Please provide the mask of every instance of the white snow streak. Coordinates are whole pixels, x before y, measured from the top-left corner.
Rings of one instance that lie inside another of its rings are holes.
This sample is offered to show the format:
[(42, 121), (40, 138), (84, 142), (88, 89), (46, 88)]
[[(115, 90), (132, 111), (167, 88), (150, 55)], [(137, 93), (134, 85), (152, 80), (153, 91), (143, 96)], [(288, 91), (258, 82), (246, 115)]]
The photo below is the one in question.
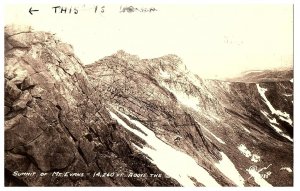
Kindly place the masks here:
[(277, 133), (286, 138), (292, 142), (293, 142), (293, 139), (289, 136), (283, 133), (281, 129), (276, 126), (272, 124), (270, 124)]
[(186, 186), (195, 186), (193, 181), (189, 177), (194, 177), (197, 181), (206, 186), (220, 186), (216, 181), (205, 169), (198, 165), (196, 161), (190, 156), (182, 152), (176, 150), (156, 137), (154, 132), (153, 132), (139, 122), (131, 119), (126, 115), (118, 111), (121, 115), (134, 124), (147, 134), (147, 136), (134, 129), (130, 127), (114, 113), (110, 111), (110, 115), (115, 119), (125, 128), (146, 141), (152, 148), (146, 147), (141, 148), (135, 145), (134, 145), (137, 149), (146, 154), (151, 158), (153, 163), (157, 165), (157, 167), (171, 177), (177, 180), (181, 185)]
[(288, 122), (291, 126), (293, 122), (292, 121), (290, 118), (290, 115), (288, 113), (280, 111), (281, 110), (276, 110), (268, 100), (265, 95), (265, 92), (268, 90), (265, 88), (263, 88), (258, 85), (260, 84), (256, 84), (258, 91), (263, 99), (264, 99), (264, 103), (265, 102), (272, 113), (272, 114), (276, 114), (280, 119), (287, 122)]
[(277, 133), (282, 134), (283, 134), (281, 129), (276, 126), (272, 124), (270, 124)]
[(216, 140), (222, 144), (226, 144), (223, 140), (219, 138), (214, 134), (206, 128), (203, 126), (201, 126), (201, 127), (213, 136)]
[(283, 132), (280, 128), (275, 125), (278, 125), (278, 123), (276, 119), (274, 118), (271, 120), (269, 117), (267, 112), (261, 110), (261, 113), (269, 120), (270, 124), (270, 125), (277, 133), (286, 138), (292, 142), (293, 142), (293, 139), (289, 136), (284, 133)]
[(289, 81), (293, 83), (293, 78)]
[(213, 141), (208, 137), (206, 136), (204, 137), (210, 141)]
[(218, 161), (220, 162), (215, 164), (215, 165), (223, 174), (229, 178), (237, 185), (241, 187), (245, 186), (244, 185), (244, 181), (243, 177), (239, 174), (238, 170), (236, 169), (234, 164), (232, 162), (227, 156), (227, 155), (222, 152), (219, 153), (222, 155), (222, 160)]
[(243, 127), (243, 128), (247, 133), (251, 133), (247, 128)]
[(279, 170), (286, 170), (286, 171), (291, 173), (292, 171), (293, 170), (289, 167), (283, 167)]

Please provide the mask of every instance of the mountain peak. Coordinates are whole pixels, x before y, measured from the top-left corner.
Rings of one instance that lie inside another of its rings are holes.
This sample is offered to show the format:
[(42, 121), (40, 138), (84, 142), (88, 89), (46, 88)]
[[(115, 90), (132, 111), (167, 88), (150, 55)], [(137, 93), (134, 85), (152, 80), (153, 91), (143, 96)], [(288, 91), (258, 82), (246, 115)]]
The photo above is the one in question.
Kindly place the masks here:
[(136, 55), (131, 54), (121, 49), (119, 50), (111, 56), (123, 59), (130, 59), (139, 60), (140, 58)]

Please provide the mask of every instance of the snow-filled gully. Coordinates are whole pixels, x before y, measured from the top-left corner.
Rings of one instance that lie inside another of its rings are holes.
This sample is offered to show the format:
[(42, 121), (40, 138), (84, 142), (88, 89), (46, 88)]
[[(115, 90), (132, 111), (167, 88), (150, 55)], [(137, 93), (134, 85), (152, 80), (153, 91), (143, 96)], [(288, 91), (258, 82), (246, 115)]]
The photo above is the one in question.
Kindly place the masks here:
[[(293, 124), (293, 122), (290, 117), (290, 114), (289, 114), (285, 112), (279, 111), (281, 110), (276, 110), (269, 101), (265, 95), (265, 92), (268, 90), (265, 88), (263, 88), (258, 85), (260, 84), (256, 84), (258, 91), (261, 96), (271, 112), (279, 117), (279, 119), (280, 119), (287, 122), (288, 123), (292, 126)], [(275, 125), (278, 125), (278, 123), (275, 118), (271, 119), (269, 117), (268, 113), (264, 111), (261, 111), (262, 114), (269, 120), (270, 124), (270, 125), (277, 133), (286, 138), (292, 142), (293, 142), (293, 139), (289, 136), (283, 133), (283, 131)]]
[(268, 90), (265, 88), (263, 88), (258, 85), (260, 84), (256, 84), (258, 91), (261, 96), (264, 100), (264, 101), (272, 113), (273, 114), (277, 115), (280, 119), (287, 122), (291, 125), (293, 124), (292, 120), (290, 119), (290, 115), (288, 113), (280, 111), (281, 110), (276, 110), (269, 101), (265, 95), (265, 92)]
[[(139, 128), (144, 134), (135, 129), (130, 127), (121, 119), (114, 113), (110, 111), (110, 116), (114, 119), (126, 129), (146, 141), (151, 148), (144, 146), (142, 148), (134, 144), (133, 145), (140, 151), (149, 156), (152, 163), (153, 163), (161, 170), (169, 176), (175, 179), (183, 186), (195, 186), (195, 182), (191, 179), (192, 177), (205, 186), (219, 187), (221, 186), (205, 169), (198, 165), (196, 161), (192, 157), (187, 154), (177, 150), (173, 148), (158, 138), (156, 137), (155, 133), (146, 127), (138, 121), (132, 119), (126, 115), (118, 111), (117, 112), (122, 116)], [(244, 180), (235, 167), (231, 160), (221, 151), (222, 159), (215, 164), (216, 168), (218, 168), (223, 174), (229, 178), (238, 186), (244, 186)]]

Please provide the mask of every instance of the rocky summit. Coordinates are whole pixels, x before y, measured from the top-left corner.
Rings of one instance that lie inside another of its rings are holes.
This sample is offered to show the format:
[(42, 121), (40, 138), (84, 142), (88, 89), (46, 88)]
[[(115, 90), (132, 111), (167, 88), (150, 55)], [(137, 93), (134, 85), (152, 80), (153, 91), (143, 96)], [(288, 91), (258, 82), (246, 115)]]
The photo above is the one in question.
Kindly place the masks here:
[(5, 175), (5, 186), (12, 186), (203, 186), (212, 187), (223, 186), (293, 186), (293, 72), (275, 73), (264, 75), (248, 75), (236, 81), (232, 79), (227, 81), (203, 79), (187, 70), (180, 57), (171, 54), (159, 58), (149, 59), (141, 59), (137, 56), (121, 51), (84, 66), (73, 52), (72, 46), (60, 41), (51, 33), (34, 31), (29, 27), (5, 26)]

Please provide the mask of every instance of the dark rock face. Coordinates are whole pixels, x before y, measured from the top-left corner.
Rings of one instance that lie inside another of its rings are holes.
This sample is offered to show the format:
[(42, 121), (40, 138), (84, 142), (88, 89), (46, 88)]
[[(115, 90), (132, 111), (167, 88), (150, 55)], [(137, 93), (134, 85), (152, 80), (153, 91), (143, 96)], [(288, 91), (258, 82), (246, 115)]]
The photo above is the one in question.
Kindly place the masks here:
[[(172, 55), (154, 59), (140, 59), (123, 51), (104, 58), (90, 65), (83, 66), (73, 53), (71, 46), (61, 42), (52, 35), (44, 32), (32, 32), (30, 28), (17, 28), (9, 26), (5, 28), (5, 185), (10, 186), (156, 186), (184, 186), (188, 185), (203, 186), (219, 185), (224, 186), (261, 186), (270, 184), (274, 186), (293, 186), (293, 173), (288, 170), (293, 170), (293, 85), (291, 81), (249, 83), (239, 82), (225, 82), (214, 80), (205, 80), (191, 74), (185, 67), (178, 56)], [(26, 172), (47, 173), (51, 175), (45, 176), (13, 176), (15, 171)], [(53, 175), (56, 172), (85, 173), (83, 177), (77, 176), (70, 176), (63, 178)], [(121, 177), (112, 176), (92, 177), (95, 172), (106, 173), (118, 172), (126, 175)], [(126, 176), (130, 174), (144, 174), (149, 176), (133, 177)], [(153, 178), (148, 174), (162, 174), (162, 176)]]

